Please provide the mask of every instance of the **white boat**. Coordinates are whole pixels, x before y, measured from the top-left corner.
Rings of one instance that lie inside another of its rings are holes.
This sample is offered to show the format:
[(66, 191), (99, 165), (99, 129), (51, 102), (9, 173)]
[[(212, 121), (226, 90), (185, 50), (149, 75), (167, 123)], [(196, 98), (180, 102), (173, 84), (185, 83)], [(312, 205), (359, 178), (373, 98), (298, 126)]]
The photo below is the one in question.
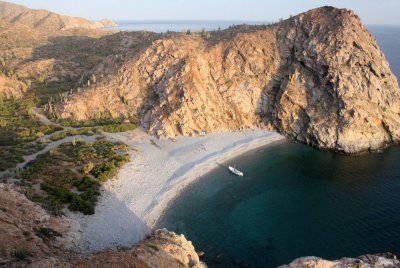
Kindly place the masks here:
[(243, 172), (240, 171), (233, 167), (229, 166), (229, 170), (233, 173), (239, 176), (243, 176), (244, 175)]

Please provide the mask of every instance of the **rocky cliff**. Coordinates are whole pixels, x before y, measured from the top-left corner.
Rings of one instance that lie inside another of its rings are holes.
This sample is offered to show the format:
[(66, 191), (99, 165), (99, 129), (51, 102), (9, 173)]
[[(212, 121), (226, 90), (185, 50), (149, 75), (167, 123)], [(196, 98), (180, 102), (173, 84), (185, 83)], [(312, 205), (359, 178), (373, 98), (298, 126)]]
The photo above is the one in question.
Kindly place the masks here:
[(191, 242), (186, 240), (184, 236), (163, 230), (159, 230), (132, 248), (123, 248), (116, 250), (108, 250), (89, 256), (83, 256), (71, 251), (79, 239), (79, 227), (75, 222), (63, 217), (55, 217), (50, 215), (42, 208), (27, 198), (24, 194), (30, 196), (29, 189), (0, 183), (0, 266), (5, 267), (97, 267), (138, 267), (149, 268), (155, 267), (182, 268), (186, 267), (201, 268), (206, 266), (200, 260)]
[(55, 261), (55, 257), (63, 253), (64, 249), (72, 247), (75, 240), (79, 238), (74, 229), (74, 223), (65, 218), (51, 217), (45, 210), (27, 198), (23, 193), (24, 192), (29, 195), (26, 189), (0, 183), (0, 266), (4, 265), (7, 267), (24, 267), (29, 261), (38, 267), (42, 267), (41, 263), (46, 262), (50, 259)]
[(97, 29), (107, 27), (118, 26), (113, 22), (106, 19), (97, 22), (88, 20), (81, 18), (60, 15), (46, 10), (34, 10), (23, 6), (1, 1), (0, 2), (0, 19), (8, 22), (12, 24), (24, 25), (34, 29), (43, 30), (48, 32), (53, 31), (65, 30), (75, 28)]
[(174, 34), (157, 40), (127, 61), (117, 72), (106, 74), (102, 80), (58, 107), (60, 117), (84, 120), (98, 117), (125, 118), (138, 118), (143, 126), (152, 134), (162, 137), (169, 137), (177, 135), (195, 135), (202, 131), (215, 132), (265, 126), (276, 130), (291, 138), (317, 147), (350, 153), (377, 149), (400, 140), (400, 93), (397, 80), (390, 70), (388, 63), (371, 35), (352, 11), (327, 7), (315, 9), (270, 26), (243, 26), (208, 34)]

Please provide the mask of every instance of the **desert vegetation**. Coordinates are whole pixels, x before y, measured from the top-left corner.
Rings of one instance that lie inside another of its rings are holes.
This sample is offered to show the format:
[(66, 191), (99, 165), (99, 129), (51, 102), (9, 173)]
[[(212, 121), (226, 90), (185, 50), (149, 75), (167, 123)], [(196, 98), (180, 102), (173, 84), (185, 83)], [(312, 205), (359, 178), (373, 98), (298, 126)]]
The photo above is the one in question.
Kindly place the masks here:
[(92, 143), (86, 143), (80, 140), (64, 143), (58, 147), (46, 153), (41, 155), (27, 165), (20, 175), (23, 183), (26, 184), (30, 192), (29, 197), (33, 200), (42, 203), (45, 208), (55, 215), (61, 215), (62, 209), (66, 206), (73, 211), (77, 211), (87, 214), (93, 214), (98, 197), (101, 183), (106, 181), (115, 176), (119, 168), (125, 163), (129, 161), (130, 157), (127, 153), (127, 148), (124, 144), (118, 143), (114, 143), (104, 139), (100, 139)]
[[(122, 65), (128, 54), (135, 54), (156, 39), (157, 34), (144, 32), (138, 33), (120, 33), (91, 29), (67, 29), (63, 31), (53, 31), (33, 28), (0, 19), (0, 75), (0, 172), (13, 169), (20, 163), (24, 162), (24, 156), (31, 155), (44, 149), (48, 143), (76, 135), (89, 136), (106, 132), (117, 132), (131, 130), (136, 127), (135, 123), (123, 123), (123, 119), (107, 119), (105, 115), (98, 119), (87, 122), (73, 122), (60, 119), (53, 109), (54, 105), (67, 101), (72, 95), (83, 92), (117, 70)], [(34, 112), (35, 108), (41, 108), (42, 113), (52, 122), (46, 124), (40, 120)], [(99, 70), (96, 66), (102, 66)]]
[(17, 100), (15, 99), (0, 99), (0, 156), (0, 171), (15, 167), (16, 164), (23, 161), (22, 156), (32, 154), (43, 149), (44, 145), (35, 141), (46, 135), (50, 134), (61, 129), (57, 126), (52, 124), (48, 125), (42, 124), (31, 112), (32, 107), (34, 106), (32, 99), (28, 97), (26, 98)]

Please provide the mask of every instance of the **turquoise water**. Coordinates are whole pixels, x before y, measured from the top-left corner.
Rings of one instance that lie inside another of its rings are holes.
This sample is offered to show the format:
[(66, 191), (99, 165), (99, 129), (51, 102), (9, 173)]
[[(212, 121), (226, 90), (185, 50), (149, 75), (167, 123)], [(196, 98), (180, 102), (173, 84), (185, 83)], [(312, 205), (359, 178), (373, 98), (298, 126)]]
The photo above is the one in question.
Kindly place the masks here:
[[(290, 142), (257, 150), (239, 157), (224, 164), (199, 180), (185, 191), (174, 203), (161, 221), (160, 226), (186, 235), (196, 248), (205, 252), (204, 261), (211, 267), (275, 267), (290, 262), (297, 257), (314, 255), (330, 259), (336, 259), (344, 256), (351, 257), (369, 253), (390, 252), (400, 255), (400, 147), (392, 147), (380, 153), (373, 153), (356, 156), (346, 156), (316, 150), (307, 146)], [(390, 63), (393, 72), (400, 78), (400, 27), (368, 26)], [(236, 164), (237, 168), (246, 172), (242, 179), (227, 172), (226, 164)]]
[(359, 156), (347, 156), (319, 151), (301, 144), (287, 143), (255, 151), (230, 161), (225, 164), (234, 164), (246, 173), (242, 179), (229, 173), (226, 167), (222, 166), (213, 171), (191, 186), (170, 208), (159, 226), (184, 234), (192, 241), (197, 249), (205, 252), (205, 261), (211, 267), (275, 267), (302, 256), (314, 255), (330, 259), (346, 256), (356, 256), (367, 253), (386, 252), (400, 253), (400, 147), (389, 148), (382, 153), (367, 154)]

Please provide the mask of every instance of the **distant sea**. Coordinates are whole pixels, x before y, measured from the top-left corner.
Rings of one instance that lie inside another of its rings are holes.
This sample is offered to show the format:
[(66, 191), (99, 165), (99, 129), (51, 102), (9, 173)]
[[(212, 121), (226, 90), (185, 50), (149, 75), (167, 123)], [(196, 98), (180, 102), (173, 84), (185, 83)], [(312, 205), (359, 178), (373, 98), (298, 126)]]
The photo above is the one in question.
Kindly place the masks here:
[[(192, 241), (197, 250), (206, 252), (203, 260), (211, 267), (276, 267), (303, 256), (317, 256), (330, 259), (345, 257), (355, 257), (367, 253), (390, 252), (400, 255), (400, 146), (392, 147), (378, 153), (371, 153), (358, 156), (346, 156), (318, 150), (301, 144), (289, 142), (282, 144), (263, 148), (247, 153), (224, 164), (234, 165), (246, 174), (243, 178), (232, 175), (225, 167), (218, 167), (194, 183), (174, 202), (161, 221), (160, 226), (183, 234)], [(400, 78), (400, 27), (369, 26), (370, 31), (377, 38), (379, 45), (386, 55), (395, 74)]]
[(367, 27), (373, 36), (377, 39), (379, 47), (381, 48), (390, 64), (391, 69), (397, 77), (399, 81), (400, 77), (400, 26), (389, 26), (371, 25), (367, 26)]
[(180, 32), (189, 30), (193, 32), (196, 31), (202, 31), (203, 29), (207, 31), (211, 31), (220, 29), (222, 30), (228, 28), (230, 26), (242, 24), (257, 25), (267, 24), (269, 22), (257, 21), (194, 21), (134, 21), (120, 20), (115, 22), (120, 26), (111, 28), (126, 31), (150, 31), (160, 33), (170, 31)]

